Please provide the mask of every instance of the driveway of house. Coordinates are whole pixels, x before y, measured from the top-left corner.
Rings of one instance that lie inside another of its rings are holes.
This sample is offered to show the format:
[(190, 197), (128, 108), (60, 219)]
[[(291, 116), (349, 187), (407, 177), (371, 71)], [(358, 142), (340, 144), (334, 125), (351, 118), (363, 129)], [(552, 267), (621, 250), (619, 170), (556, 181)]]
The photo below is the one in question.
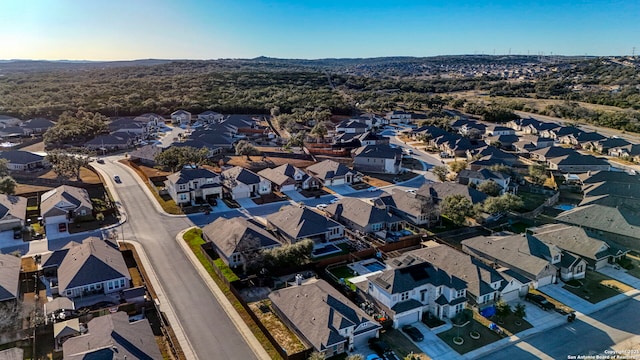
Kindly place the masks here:
[(292, 201), (299, 202), (307, 200), (307, 198), (305, 197), (297, 191), (293, 190), (295, 191), (289, 191), (283, 192), (285, 195), (289, 197)]
[(513, 310), (519, 302), (526, 306), (525, 310), (526, 312), (525, 320), (531, 324), (534, 328), (539, 327), (552, 321), (555, 321), (559, 319), (563, 319), (564, 321), (564, 316), (554, 311), (546, 311), (537, 306), (533, 303), (522, 300), (516, 300), (509, 302), (509, 304)]
[(541, 287), (537, 289), (546, 294), (571, 308), (579, 312), (587, 314), (591, 313), (597, 309), (595, 305), (581, 298), (562, 288), (563, 284), (561, 281), (559, 284), (552, 284)]
[(236, 201), (241, 207), (246, 208), (251, 208), (259, 206), (250, 198), (245, 198), (243, 199), (237, 199)]
[(640, 279), (628, 274), (623, 268), (617, 269), (609, 265), (608, 265), (603, 268), (597, 271), (612, 278), (622, 282), (637, 289), (640, 289)]
[[(419, 342), (414, 342), (423, 352), (433, 359), (460, 359), (461, 355), (459, 354), (450, 347), (425, 325), (421, 322), (412, 323), (413, 326), (417, 328), (423, 333), (424, 337), (423, 341)], [(448, 329), (443, 327), (440, 331), (445, 331)]]

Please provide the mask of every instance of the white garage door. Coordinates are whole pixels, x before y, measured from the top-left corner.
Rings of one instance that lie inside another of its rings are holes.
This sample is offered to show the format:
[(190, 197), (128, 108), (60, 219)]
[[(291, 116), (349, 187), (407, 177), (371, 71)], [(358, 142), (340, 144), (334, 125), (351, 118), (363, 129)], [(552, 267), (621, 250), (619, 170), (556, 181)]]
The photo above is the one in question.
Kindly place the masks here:
[(334, 179), (332, 183), (333, 186), (337, 185), (341, 185), (345, 184), (344, 178), (339, 178), (341, 179)]
[(235, 200), (239, 199), (250, 198), (250, 191), (248, 190), (246, 191), (234, 191), (233, 194), (233, 199)]
[(516, 288), (516, 290), (510, 291), (501, 295), (503, 301), (507, 302), (511, 301), (516, 300), (519, 298), (519, 292)]
[(295, 191), (295, 184), (290, 184), (292, 185), (288, 185), (282, 186), (281, 190), (282, 192), (287, 191)]
[(411, 324), (419, 321), (419, 312), (410, 312), (412, 313), (403, 314), (400, 316), (396, 315), (396, 318), (397, 326), (400, 327), (404, 325)]
[(553, 280), (553, 276), (546, 276), (548, 277), (540, 278), (538, 281), (538, 287), (540, 287), (551, 284)]

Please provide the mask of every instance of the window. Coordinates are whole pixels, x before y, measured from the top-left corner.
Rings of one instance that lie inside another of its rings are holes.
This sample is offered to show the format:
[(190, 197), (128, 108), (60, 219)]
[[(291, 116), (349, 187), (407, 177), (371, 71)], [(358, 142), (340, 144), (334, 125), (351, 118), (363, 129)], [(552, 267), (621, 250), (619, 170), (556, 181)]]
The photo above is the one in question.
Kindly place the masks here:
[(86, 209), (82, 209), (80, 212), (81, 217), (82, 216), (85, 216), (86, 214)]
[(179, 185), (179, 190), (187, 190), (187, 186), (184, 184)]
[(580, 273), (583, 272), (583, 266), (581, 265), (576, 268), (576, 273)]
[(560, 260), (560, 255), (558, 254), (554, 256), (553, 261), (556, 262)]
[(426, 300), (427, 290), (425, 289), (420, 291), (420, 297), (422, 303), (423, 301), (423, 304)]
[(120, 287), (124, 287), (125, 285), (125, 279), (120, 279)]
[(375, 223), (377, 224), (372, 224), (372, 231), (380, 231), (382, 228), (382, 224), (380, 223)]
[(187, 194), (180, 194), (179, 199), (183, 201), (187, 200)]
[(70, 290), (66, 290), (66, 294), (67, 296), (71, 296), (72, 295), (72, 291)]
[(405, 301), (409, 299), (409, 292), (403, 292), (405, 293), (401, 293), (400, 297), (400, 301)]
[(114, 286), (112, 282), (108, 282), (107, 284), (108, 288), (108, 290), (113, 290), (114, 288)]
[(465, 296), (465, 291), (463, 288), (462, 290), (458, 290), (456, 294), (456, 298), (459, 298)]
[(436, 296), (437, 296), (441, 295), (441, 291), (442, 291), (441, 287), (437, 287), (436, 290)]

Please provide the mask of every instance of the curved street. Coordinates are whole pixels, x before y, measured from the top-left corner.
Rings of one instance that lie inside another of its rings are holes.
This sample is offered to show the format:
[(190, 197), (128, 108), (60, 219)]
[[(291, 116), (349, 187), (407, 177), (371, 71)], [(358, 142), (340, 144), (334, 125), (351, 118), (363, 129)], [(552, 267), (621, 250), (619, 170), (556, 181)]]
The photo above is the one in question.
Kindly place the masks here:
[[(208, 288), (190, 261), (176, 242), (175, 236), (182, 230), (195, 225), (185, 216), (171, 216), (159, 212), (134, 173), (123, 165), (113, 160), (121, 157), (105, 158), (105, 164), (93, 164), (96, 169), (102, 173), (111, 191), (116, 194), (127, 217), (127, 221), (118, 229), (120, 238), (136, 240), (143, 245), (164, 292), (175, 313), (196, 357), (200, 359), (254, 359), (258, 358), (239, 332), (227, 313)], [(112, 181), (114, 175), (120, 176), (122, 182), (117, 184)]]

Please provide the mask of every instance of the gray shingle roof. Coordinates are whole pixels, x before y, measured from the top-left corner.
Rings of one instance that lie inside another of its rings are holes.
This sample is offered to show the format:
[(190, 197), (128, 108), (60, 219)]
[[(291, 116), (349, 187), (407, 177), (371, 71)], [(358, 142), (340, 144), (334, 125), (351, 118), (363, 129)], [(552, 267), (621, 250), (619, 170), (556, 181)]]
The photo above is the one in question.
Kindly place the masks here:
[(387, 264), (391, 265), (392, 269), (385, 270), (378, 274), (370, 276), (369, 280), (390, 294), (397, 294), (413, 290), (417, 287), (427, 284), (431, 284), (435, 286), (445, 286), (459, 290), (465, 289), (467, 285), (465, 281), (418, 257), (409, 254), (399, 258), (388, 260)]
[(232, 168), (222, 172), (222, 177), (226, 180), (234, 180), (241, 183), (248, 185), (254, 184), (258, 184), (261, 180), (260, 176), (251, 171), (239, 166), (236, 166)]
[(463, 195), (475, 204), (480, 203), (486, 200), (488, 196), (485, 194), (477, 190), (464, 185), (450, 182), (446, 182), (444, 183), (432, 183), (421, 186), (416, 192), (416, 194), (427, 197), (432, 197), (440, 201), (451, 195), (459, 194)]
[(452, 276), (459, 278), (467, 283), (467, 288), (469, 293), (477, 297), (496, 291), (495, 289), (491, 288), (490, 283), (505, 279), (494, 269), (469, 255), (444, 245), (436, 245), (431, 247), (418, 249), (405, 253), (405, 256), (410, 255), (419, 258), (436, 266)]
[(325, 180), (343, 176), (353, 171), (346, 166), (342, 164), (336, 162), (332, 160), (326, 160), (310, 166), (306, 168), (307, 171), (312, 173), (312, 175), (321, 179)]
[(163, 152), (163, 148), (155, 145), (146, 145), (134, 150), (129, 153), (130, 158), (134, 160), (137, 159), (149, 160), (155, 162), (155, 157)]
[(267, 216), (266, 219), (283, 233), (287, 234), (290, 238), (299, 239), (326, 233), (329, 228), (343, 226), (333, 220), (305, 207), (301, 207), (296, 205), (284, 206), (277, 212)]
[[(62, 250), (64, 256), (58, 265), (58, 280), (61, 291), (68, 289), (124, 277), (130, 278), (128, 269), (120, 252), (105, 242), (95, 237), (91, 237), (84, 240), (81, 245), (71, 241), (71, 245), (68, 249), (58, 250), (55, 253)], [(46, 261), (45, 265), (52, 265), (50, 261)]]
[(15, 348), (11, 348), (4, 350), (0, 351), (0, 359), (7, 360), (23, 360), (24, 358), (24, 351), (22, 348), (14, 347)]
[(573, 226), (569, 226), (562, 224), (554, 224), (540, 227), (533, 229), (533, 236), (545, 243), (553, 244), (564, 250), (575, 254), (587, 259), (598, 260), (610, 255), (609, 250), (609, 246), (605, 241), (598, 239), (596, 234), (579, 227)]
[(482, 169), (477, 171), (465, 169), (460, 171), (458, 175), (459, 178), (476, 179), (484, 180), (503, 179), (509, 178), (510, 176), (501, 172), (489, 170), (490, 169)]
[(163, 359), (147, 319), (140, 320), (130, 323), (126, 312), (118, 312), (94, 318), (88, 322), (88, 333), (68, 339), (63, 344), (64, 360), (113, 359), (142, 360)]
[(321, 351), (337, 344), (347, 341), (345, 337), (340, 335), (339, 331), (351, 326), (355, 327), (364, 323), (371, 323), (370, 329), (379, 329), (380, 325), (374, 322), (372, 318), (323, 280), (319, 280), (315, 282), (299, 286), (295, 286), (274, 291), (268, 295), (274, 306), (282, 312), (295, 327), (313, 346), (317, 350)]
[(92, 203), (88, 193), (85, 189), (67, 185), (62, 185), (41, 195), (41, 214), (45, 216), (61, 201), (69, 202), (77, 207), (75, 208), (85, 207), (92, 210)]
[(262, 170), (258, 172), (258, 175), (270, 181), (275, 184), (280, 186), (295, 183), (294, 176), (296, 171), (295, 167), (289, 164), (284, 164), (275, 168), (267, 168)]
[(234, 253), (239, 251), (269, 247), (275, 246), (280, 244), (270, 233), (247, 220), (239, 217), (228, 219), (220, 217), (203, 228), (203, 232), (207, 238), (211, 240), (220, 251), (228, 258)]
[[(535, 238), (521, 235), (516, 235), (512, 236), (492, 237), (481, 236), (461, 241), (462, 245), (496, 259), (533, 280), (548, 266), (551, 266), (549, 260), (544, 259), (542, 255), (538, 253), (538, 244)], [(474, 255), (483, 256), (473, 251)]]
[(435, 206), (432, 202), (431, 198), (416, 194), (406, 192), (399, 189), (393, 189), (392, 194), (380, 197), (376, 202), (376, 204), (382, 203), (387, 206), (390, 206), (410, 215), (417, 217), (421, 215), (425, 215), (434, 210), (435, 210)]
[(327, 207), (325, 211), (330, 214), (346, 219), (360, 226), (365, 227), (370, 224), (385, 223), (393, 223), (401, 221), (401, 219), (389, 213), (384, 209), (379, 208), (359, 199), (346, 197), (342, 199), (337, 203), (332, 204)]
[(27, 151), (15, 150), (10, 151), (6, 151), (0, 152), (0, 158), (7, 159), (8, 163), (17, 164), (28, 164), (36, 162), (44, 161), (44, 156), (35, 154)]
[(26, 217), (27, 199), (23, 197), (1, 194), (0, 195), (0, 220), (8, 220), (14, 218), (24, 221)]
[(0, 302), (2, 301), (14, 299), (18, 297), (19, 287), (19, 280), (21, 268), (21, 258), (12, 255), (0, 254)]
[(47, 129), (55, 125), (56, 124), (52, 121), (44, 118), (32, 118), (34, 119), (26, 120), (19, 126), (24, 127), (31, 129)]
[(219, 175), (213, 171), (203, 168), (197, 168), (193, 169), (189, 168), (185, 168), (181, 170), (166, 177), (171, 182), (175, 184), (185, 184), (193, 180), (200, 179), (214, 179), (214, 181), (219, 180)]
[(399, 159), (402, 155), (402, 151), (398, 148), (394, 148), (387, 144), (379, 144), (377, 145), (369, 145), (357, 148), (353, 153), (354, 157), (372, 158), (393, 159)]
[(551, 159), (553, 158), (566, 156), (572, 154), (579, 154), (574, 149), (557, 146), (551, 146), (553, 147), (548, 147), (532, 151), (532, 153), (537, 154), (543, 156), (547, 159)]

